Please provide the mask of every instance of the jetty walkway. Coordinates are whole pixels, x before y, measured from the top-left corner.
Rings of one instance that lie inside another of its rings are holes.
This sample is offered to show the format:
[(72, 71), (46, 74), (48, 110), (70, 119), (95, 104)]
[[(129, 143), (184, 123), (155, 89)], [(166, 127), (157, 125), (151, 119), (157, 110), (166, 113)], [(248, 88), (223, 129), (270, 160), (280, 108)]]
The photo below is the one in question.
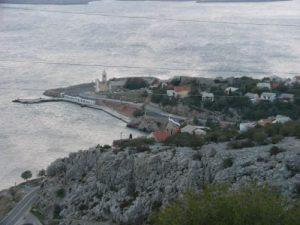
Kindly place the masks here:
[(67, 102), (79, 105), (83, 107), (86, 107), (95, 109), (103, 111), (116, 118), (126, 123), (128, 123), (132, 120), (130, 118), (121, 114), (114, 110), (110, 109), (110, 108), (103, 105), (98, 105), (95, 100), (88, 99), (76, 96), (63, 96), (65, 97), (57, 98), (45, 98), (25, 99), (16, 99), (12, 101), (16, 103), (27, 104), (36, 104), (50, 102)]

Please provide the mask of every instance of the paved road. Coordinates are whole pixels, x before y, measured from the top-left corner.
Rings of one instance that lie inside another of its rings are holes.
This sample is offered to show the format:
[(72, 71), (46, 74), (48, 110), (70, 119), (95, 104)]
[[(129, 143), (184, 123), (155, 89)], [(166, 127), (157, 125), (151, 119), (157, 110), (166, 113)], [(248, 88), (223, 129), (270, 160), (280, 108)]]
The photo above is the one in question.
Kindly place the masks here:
[(37, 197), (37, 193), (39, 189), (39, 187), (38, 187), (34, 189), (23, 198), (8, 214), (0, 223), (0, 225), (16, 225), (18, 221), (22, 219), (30, 210), (33, 204)]
[(36, 225), (42, 225), (42, 224), (32, 213), (28, 213), (25, 217), (16, 224), (17, 225), (29, 224)]
[(181, 121), (187, 119), (184, 117), (168, 113), (164, 111), (163, 111), (159, 108), (151, 104), (147, 104), (149, 105), (145, 105), (145, 110), (147, 114), (147, 115), (156, 117), (171, 118), (175, 120)]

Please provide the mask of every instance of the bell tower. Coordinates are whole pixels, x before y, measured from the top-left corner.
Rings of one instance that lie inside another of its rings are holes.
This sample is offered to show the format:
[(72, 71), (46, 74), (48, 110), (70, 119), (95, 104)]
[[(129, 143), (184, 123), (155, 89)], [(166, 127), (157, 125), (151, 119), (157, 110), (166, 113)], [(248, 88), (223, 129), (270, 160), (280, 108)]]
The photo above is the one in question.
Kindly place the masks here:
[(105, 70), (103, 70), (102, 75), (102, 82), (105, 83), (107, 82), (107, 74)]

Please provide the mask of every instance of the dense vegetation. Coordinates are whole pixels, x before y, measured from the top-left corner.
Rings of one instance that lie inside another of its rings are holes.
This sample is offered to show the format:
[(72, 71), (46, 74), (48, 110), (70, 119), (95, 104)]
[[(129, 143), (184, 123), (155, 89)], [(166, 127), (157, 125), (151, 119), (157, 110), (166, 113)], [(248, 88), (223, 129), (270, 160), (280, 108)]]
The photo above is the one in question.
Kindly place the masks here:
[(152, 225), (300, 225), (300, 201), (291, 206), (289, 201), (279, 194), (277, 191), (267, 187), (260, 187), (252, 186), (247, 187), (235, 192), (223, 187), (207, 187), (198, 192), (191, 192), (187, 193), (182, 197), (165, 207), (161, 209), (161, 211), (154, 214), (150, 220)]
[(237, 135), (235, 139), (231, 141), (232, 142), (228, 145), (232, 148), (238, 148), (251, 147), (257, 145), (275, 144), (279, 142), (283, 137), (294, 136), (298, 138), (300, 138), (300, 122), (298, 121), (292, 121), (284, 124), (269, 124), (265, 126), (258, 126), (254, 128), (248, 130), (247, 132)]
[(275, 144), (282, 140), (284, 137), (293, 136), (300, 138), (300, 121), (292, 121), (284, 124), (269, 124), (265, 126), (258, 126), (254, 128), (250, 129), (246, 132), (240, 133), (235, 129), (215, 129), (208, 131), (206, 135), (200, 136), (190, 134), (186, 133), (178, 133), (174, 135), (169, 137), (165, 142), (166, 145), (182, 146), (193, 147), (200, 147), (205, 144), (213, 142), (217, 143), (220, 142), (229, 142), (229, 147), (235, 149), (260, 145)]
[(128, 78), (125, 84), (124, 88), (132, 90), (144, 88), (148, 86), (147, 80), (146, 82), (143, 78), (136, 77), (132, 77), (134, 78)]

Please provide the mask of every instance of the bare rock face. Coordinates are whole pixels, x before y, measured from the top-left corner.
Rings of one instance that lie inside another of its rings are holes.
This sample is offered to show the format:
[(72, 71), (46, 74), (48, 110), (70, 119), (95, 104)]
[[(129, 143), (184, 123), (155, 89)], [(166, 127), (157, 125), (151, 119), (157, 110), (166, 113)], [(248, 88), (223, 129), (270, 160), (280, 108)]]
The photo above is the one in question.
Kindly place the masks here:
[(277, 145), (282, 151), (275, 155), (270, 154), (271, 145), (248, 148), (237, 150), (227, 149), (226, 143), (206, 145), (196, 151), (190, 148), (162, 146), (157, 144), (152, 146), (150, 152), (139, 152), (135, 150), (127, 149), (116, 154), (110, 149), (93, 148), (89, 150), (71, 154), (66, 158), (57, 160), (50, 165), (47, 172), (51, 175), (44, 184), (38, 202), (39, 209), (51, 218), (56, 217), (68, 219), (73, 218), (78, 219), (103, 221), (120, 224), (140, 225), (144, 223), (151, 212), (174, 199), (187, 190), (198, 189), (206, 184), (215, 183), (227, 183), (237, 188), (251, 181), (255, 181), (259, 184), (266, 183), (277, 187), (286, 195), (292, 198), (300, 198), (300, 141), (293, 138), (287, 138)]

